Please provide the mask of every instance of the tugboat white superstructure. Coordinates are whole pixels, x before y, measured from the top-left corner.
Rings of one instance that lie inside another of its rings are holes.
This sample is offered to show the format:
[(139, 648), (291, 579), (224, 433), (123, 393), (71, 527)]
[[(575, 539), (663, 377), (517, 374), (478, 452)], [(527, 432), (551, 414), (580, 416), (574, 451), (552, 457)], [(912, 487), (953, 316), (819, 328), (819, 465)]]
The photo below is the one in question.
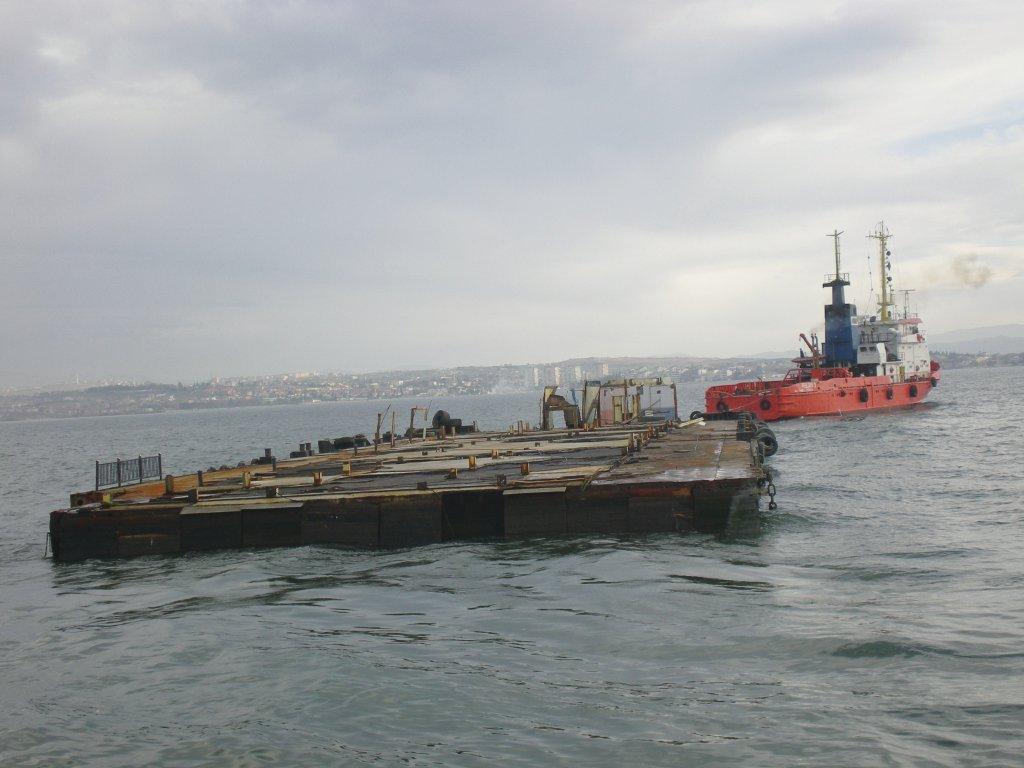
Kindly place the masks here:
[(706, 410), (711, 411), (747, 410), (766, 421), (803, 416), (833, 414), (910, 405), (922, 401), (938, 383), (941, 374), (939, 364), (931, 359), (919, 318), (911, 315), (907, 301), (901, 314), (895, 304), (888, 231), (883, 222), (868, 237), (878, 241), (880, 284), (878, 311), (875, 315), (858, 315), (854, 305), (846, 302), (844, 288), (850, 284), (848, 274), (840, 272), (839, 231), (833, 232), (836, 272), (822, 285), (832, 290), (832, 302), (825, 306), (825, 344), (820, 348), (816, 336), (799, 335), (808, 349), (792, 361), (797, 365), (782, 380), (745, 382), (711, 387), (706, 391)]

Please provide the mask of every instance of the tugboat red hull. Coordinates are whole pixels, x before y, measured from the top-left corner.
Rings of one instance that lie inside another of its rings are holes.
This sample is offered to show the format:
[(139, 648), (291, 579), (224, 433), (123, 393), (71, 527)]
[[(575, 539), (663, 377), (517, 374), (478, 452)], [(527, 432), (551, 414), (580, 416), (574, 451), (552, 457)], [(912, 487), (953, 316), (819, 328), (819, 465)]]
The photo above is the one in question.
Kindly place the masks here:
[(930, 378), (911, 380), (895, 383), (887, 376), (851, 376), (845, 371), (826, 377), (788, 377), (782, 380), (745, 382), (711, 387), (706, 392), (706, 408), (707, 412), (750, 411), (763, 421), (771, 421), (808, 416), (841, 415), (863, 411), (910, 406), (923, 401), (938, 382), (941, 373), (936, 369)]
[(750, 411), (763, 421), (851, 413), (909, 406), (923, 401), (939, 382), (941, 365), (930, 356), (919, 317), (912, 315), (905, 299), (902, 315), (894, 304), (888, 231), (882, 221), (869, 237), (878, 241), (879, 295), (877, 315), (858, 315), (854, 305), (845, 300), (845, 287), (850, 285), (849, 274), (841, 272), (839, 237), (843, 232), (833, 231), (836, 272), (828, 277), (821, 287), (831, 289), (831, 302), (824, 307), (825, 333), (824, 345), (819, 345), (816, 333), (799, 335), (809, 354), (801, 348), (799, 356), (791, 361), (797, 366), (782, 379), (771, 381), (762, 380), (714, 386), (706, 391), (706, 412)]

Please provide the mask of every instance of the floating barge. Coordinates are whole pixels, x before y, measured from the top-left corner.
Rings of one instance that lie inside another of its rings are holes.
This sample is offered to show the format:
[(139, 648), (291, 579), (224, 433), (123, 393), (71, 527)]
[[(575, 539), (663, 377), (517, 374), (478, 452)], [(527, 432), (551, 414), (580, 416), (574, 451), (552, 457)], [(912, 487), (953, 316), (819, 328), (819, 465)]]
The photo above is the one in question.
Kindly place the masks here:
[(328, 544), (358, 549), (399, 548), (453, 540), (595, 534), (725, 531), (734, 515), (757, 513), (759, 496), (772, 485), (756, 440), (742, 420), (696, 420), (531, 431), (521, 424), (505, 432), (450, 433), (443, 428), (429, 435), (375, 441), (375, 445), (162, 479), (110, 491), (96, 490), (72, 494), (71, 507), (50, 513), (52, 553), (58, 561), (184, 553), (220, 549)]

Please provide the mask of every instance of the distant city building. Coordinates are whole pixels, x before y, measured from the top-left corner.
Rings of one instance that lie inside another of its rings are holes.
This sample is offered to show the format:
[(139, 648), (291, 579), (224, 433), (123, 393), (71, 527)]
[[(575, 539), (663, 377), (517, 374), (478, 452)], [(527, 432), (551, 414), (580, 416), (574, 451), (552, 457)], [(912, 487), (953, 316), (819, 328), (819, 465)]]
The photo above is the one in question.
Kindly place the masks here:
[[(543, 384), (577, 388), (582, 380), (606, 379), (610, 376), (660, 376), (677, 382), (692, 381), (699, 377), (719, 378), (721, 370), (732, 376), (783, 375), (790, 365), (787, 360), (753, 361), (722, 360), (722, 369), (709, 365), (710, 359), (652, 358), (643, 360), (601, 362), (595, 360), (583, 365), (565, 364), (462, 367), (455, 369), (430, 369), (364, 373), (296, 373), (223, 378), (189, 384), (141, 384), (118, 380), (103, 381), (83, 389), (56, 392), (4, 390), (0, 399), (0, 420), (153, 412), (263, 404), (405, 398), (421, 400), (423, 405), (450, 396), (536, 391)], [(977, 358), (960, 364), (996, 364), (995, 358)], [(1000, 359), (1003, 364), (1021, 364), (1021, 360)]]

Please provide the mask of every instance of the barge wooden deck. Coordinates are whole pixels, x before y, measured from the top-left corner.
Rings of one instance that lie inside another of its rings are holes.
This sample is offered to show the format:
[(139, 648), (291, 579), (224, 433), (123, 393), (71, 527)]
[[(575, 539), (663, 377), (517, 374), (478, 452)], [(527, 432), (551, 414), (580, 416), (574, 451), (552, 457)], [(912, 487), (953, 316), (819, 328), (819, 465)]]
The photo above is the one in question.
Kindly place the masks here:
[(72, 507), (50, 513), (50, 532), (54, 558), (60, 560), (181, 553), (226, 548), (328, 544), (358, 548), (395, 548), (462, 539), (688, 531), (719, 532), (727, 526), (732, 515), (755, 511), (768, 475), (756, 446), (737, 432), (737, 422), (696, 420), (573, 430), (481, 432), (452, 436), (403, 439), (373, 447), (354, 449), (237, 468), (179, 476), (109, 492), (92, 491), (72, 494)]

